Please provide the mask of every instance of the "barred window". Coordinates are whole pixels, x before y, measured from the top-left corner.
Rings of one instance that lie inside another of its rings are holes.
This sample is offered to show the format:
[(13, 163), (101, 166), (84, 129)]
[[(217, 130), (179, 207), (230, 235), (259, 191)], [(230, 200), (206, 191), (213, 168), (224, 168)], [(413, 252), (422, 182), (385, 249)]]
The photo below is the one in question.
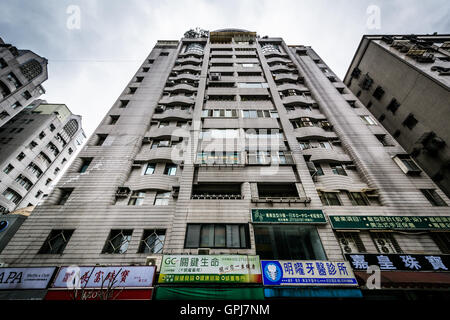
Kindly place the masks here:
[(431, 235), (432, 238), (443, 254), (450, 254), (450, 232), (432, 232)]
[(376, 247), (378, 252), (387, 254), (390, 253), (401, 253), (403, 252), (398, 243), (391, 232), (372, 232), (371, 235), (373, 241)]
[(362, 241), (358, 232), (337, 232), (337, 237), (340, 245), (342, 249), (345, 253), (366, 252), (366, 249)]
[(73, 137), (78, 130), (79, 129), (79, 125), (77, 121), (75, 119), (71, 119), (64, 125), (63, 130), (71, 137)]
[(52, 230), (41, 248), (38, 253), (41, 254), (62, 254), (64, 250), (74, 231), (73, 229), (71, 230)]
[(106, 242), (102, 253), (117, 254), (122, 254), (126, 252), (128, 248), (131, 238), (133, 230), (112, 230), (111, 231)]
[(145, 195), (146, 193), (142, 191), (134, 191), (129, 200), (128, 205), (142, 205), (144, 201)]
[(37, 77), (41, 74), (43, 70), (42, 66), (37, 60), (33, 59), (31, 59), (20, 66), (21, 73), (27, 78), (28, 82)]
[(165, 237), (165, 230), (146, 229), (148, 230), (144, 230), (143, 236), (140, 245), (138, 252), (139, 253), (162, 253)]

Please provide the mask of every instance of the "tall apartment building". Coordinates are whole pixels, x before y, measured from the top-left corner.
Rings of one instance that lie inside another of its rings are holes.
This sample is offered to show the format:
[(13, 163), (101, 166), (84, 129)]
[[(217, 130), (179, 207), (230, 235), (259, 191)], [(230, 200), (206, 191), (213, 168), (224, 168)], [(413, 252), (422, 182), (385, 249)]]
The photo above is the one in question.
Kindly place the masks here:
[(450, 195), (450, 129), (448, 125), (450, 117), (450, 35), (368, 35), (363, 37), (345, 77), (344, 81), (349, 88), (388, 131), (413, 158), (418, 164), (449, 197)]
[(10, 120), (32, 101), (36, 99), (45, 92), (42, 84), (47, 78), (47, 60), (31, 51), (18, 49), (14, 45), (6, 44), (0, 37), (0, 127)]
[(49, 104), (42, 100), (36, 100), (21, 111), (11, 120), (0, 128), (0, 213), (7, 213), (22, 208), (36, 205), (48, 195), (53, 185), (61, 174), (63, 169), (74, 155), (83, 140), (84, 135), (81, 124), (81, 116), (73, 115), (65, 104)]
[[(25, 222), (0, 256), (0, 261), (10, 266), (115, 265), (145, 265), (154, 258), (159, 269), (163, 255), (258, 255), (260, 259), (350, 261), (362, 284), (368, 262), (379, 265), (390, 282), (407, 282), (411, 289), (424, 282), (436, 287), (437, 274), (441, 285), (449, 280), (439, 262), (449, 253), (450, 201), (427, 175), (419, 169), (405, 151), (310, 47), (299, 45), (287, 46), (282, 38), (258, 37), (255, 32), (237, 29), (226, 29), (212, 32), (189, 32), (179, 41), (161, 41), (157, 43), (48, 198)], [(391, 272), (395, 268), (390, 259), (398, 259), (403, 252), (414, 261), (425, 258), (421, 254), (433, 257), (437, 269), (400, 267), (402, 260), (396, 260), (398, 269), (415, 272)], [(305, 296), (307, 287), (301, 287), (296, 296)], [(266, 297), (276, 296), (280, 291), (273, 290)]]

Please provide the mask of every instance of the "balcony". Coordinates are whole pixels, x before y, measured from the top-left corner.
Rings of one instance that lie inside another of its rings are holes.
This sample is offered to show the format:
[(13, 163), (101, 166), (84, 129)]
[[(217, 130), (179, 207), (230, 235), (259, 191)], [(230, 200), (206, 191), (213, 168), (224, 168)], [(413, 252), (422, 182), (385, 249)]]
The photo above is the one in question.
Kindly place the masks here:
[(135, 161), (143, 162), (150, 161), (165, 160), (169, 160), (175, 163), (179, 163), (179, 162), (183, 161), (183, 148), (182, 144), (179, 144), (168, 147), (150, 148), (150, 146), (144, 146), (135, 158)]
[(315, 103), (315, 100), (308, 96), (302, 95), (289, 95), (291, 96), (286, 96), (282, 97), (282, 101), (284, 105), (299, 104), (307, 105), (311, 105)]
[(288, 59), (280, 57), (274, 57), (272, 58), (267, 59), (267, 63), (270, 65), (277, 62), (284, 64), (293, 63)]
[(194, 81), (198, 81), (200, 77), (199, 75), (195, 75), (187, 73), (183, 73), (176, 76), (172, 76), (167, 80), (172, 81), (189, 80)]
[(333, 149), (319, 148), (308, 148), (310, 149), (306, 149), (302, 150), (302, 154), (305, 155), (309, 155), (310, 157), (310, 161), (323, 161), (327, 162), (331, 161), (338, 162), (350, 162), (352, 161), (350, 157), (345, 153), (341, 152), (339, 152)]
[(184, 64), (189, 64), (200, 65), (202, 63), (202, 59), (193, 57), (187, 57), (185, 58), (181, 58), (176, 60), (176, 63), (179, 64), (183, 65)]
[(274, 80), (277, 81), (287, 80), (290, 81), (295, 81), (295, 82), (299, 80), (299, 75), (297, 74), (288, 73), (284, 73), (282, 74), (278, 74), (274, 75)]
[(185, 71), (200, 72), (201, 70), (201, 66), (197, 66), (188, 64), (184, 65), (175, 66), (172, 70), (172, 71), (181, 72)]
[(171, 191), (173, 188), (173, 186), (179, 186), (179, 178), (176, 176), (170, 176), (162, 174), (150, 174), (148, 175), (142, 175), (135, 179), (127, 181), (124, 185), (132, 190), (154, 189), (161, 190)]
[(183, 110), (179, 108), (176, 108), (172, 109), (164, 110), (163, 112), (154, 114), (152, 119), (156, 120), (181, 119), (187, 120), (192, 119), (192, 111), (190, 110)]
[(193, 185), (191, 199), (196, 200), (239, 200), (243, 199), (241, 192), (241, 183), (199, 183)]
[(312, 127), (302, 127), (294, 129), (294, 132), (297, 137), (307, 138), (312, 138), (319, 137), (326, 138), (337, 139), (338, 137), (335, 132), (331, 131), (327, 131), (320, 127), (314, 126), (310, 126)]
[(199, 89), (197, 87), (190, 83), (181, 83), (179, 84), (174, 84), (174, 85), (169, 87), (165, 87), (164, 90), (165, 91), (173, 93), (178, 92), (195, 92)]
[(144, 138), (166, 137), (188, 137), (189, 135), (189, 128), (186, 128), (174, 126), (159, 127), (155, 126), (151, 126), (147, 133), (146, 133)]
[(193, 105), (195, 102), (195, 96), (189, 96), (178, 94), (180, 95), (176, 95), (170, 96), (169, 95), (163, 96), (159, 103), (165, 105), (173, 105), (171, 104), (180, 105)]
[(279, 64), (269, 67), (269, 70), (272, 72), (281, 71), (285, 73), (294, 73), (298, 71), (295, 69), (282, 64)]
[(297, 83), (287, 83), (277, 86), (277, 88), (279, 92), (287, 90), (297, 90), (303, 92), (308, 92), (309, 90), (305, 85)]

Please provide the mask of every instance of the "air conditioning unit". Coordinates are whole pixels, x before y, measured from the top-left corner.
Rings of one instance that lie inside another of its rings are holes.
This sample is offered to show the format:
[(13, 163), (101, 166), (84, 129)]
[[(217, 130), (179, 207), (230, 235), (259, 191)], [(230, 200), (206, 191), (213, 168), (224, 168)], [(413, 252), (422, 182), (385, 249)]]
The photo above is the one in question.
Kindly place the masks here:
[(156, 264), (156, 258), (155, 258), (151, 256), (147, 257), (146, 256), (146, 260), (145, 265), (151, 266), (155, 266)]
[(221, 78), (221, 74), (217, 72), (212, 72), (214, 73), (210, 73), (210, 79), (214, 81), (219, 81)]
[(199, 248), (198, 251), (198, 255), (209, 255), (210, 253), (210, 248)]

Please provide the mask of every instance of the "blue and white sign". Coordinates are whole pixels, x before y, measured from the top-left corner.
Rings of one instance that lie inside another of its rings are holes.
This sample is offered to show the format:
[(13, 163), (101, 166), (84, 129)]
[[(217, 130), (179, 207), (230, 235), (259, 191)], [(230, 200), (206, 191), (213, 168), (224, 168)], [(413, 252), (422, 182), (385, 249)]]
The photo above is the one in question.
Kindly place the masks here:
[(358, 284), (351, 267), (349, 263), (344, 261), (327, 261), (305, 260), (262, 260), (261, 265), (263, 276), (263, 284), (267, 286), (287, 285), (312, 286), (322, 285), (323, 286), (357, 286)]

